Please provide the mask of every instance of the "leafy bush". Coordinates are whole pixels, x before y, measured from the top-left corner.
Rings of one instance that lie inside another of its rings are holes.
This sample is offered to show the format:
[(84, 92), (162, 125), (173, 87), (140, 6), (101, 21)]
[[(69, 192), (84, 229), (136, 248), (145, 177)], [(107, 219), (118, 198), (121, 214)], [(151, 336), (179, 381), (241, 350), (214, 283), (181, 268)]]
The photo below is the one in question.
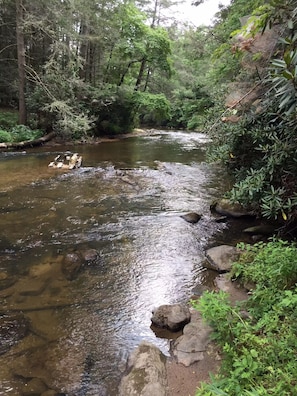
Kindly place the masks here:
[(233, 264), (232, 275), (242, 279), (248, 282), (250, 281), (256, 283), (259, 289), (267, 288), (285, 289), (294, 287), (297, 282), (297, 263), (296, 259), (297, 255), (297, 248), (295, 244), (280, 240), (265, 243), (261, 242), (254, 245), (239, 244), (239, 247), (244, 251), (239, 261)]
[(26, 126), (24, 125), (17, 125), (11, 129), (11, 133), (13, 141), (16, 142), (27, 141), (36, 139), (42, 136), (43, 132), (39, 130), (32, 130)]
[(0, 142), (3, 143), (8, 143), (12, 141), (12, 136), (8, 131), (4, 130), (1, 130), (0, 128)]
[[(220, 374), (212, 378), (211, 384), (202, 384), (195, 396), (211, 396), (215, 395), (236, 396), (240, 395), (259, 396), (289, 396), (297, 393), (297, 383), (296, 379), (297, 365), (296, 359), (297, 305), (297, 265), (296, 261), (297, 253), (297, 248), (295, 244), (281, 241), (274, 241), (266, 244), (262, 243), (253, 246), (247, 245), (240, 245), (244, 252), (239, 261), (233, 265), (232, 275), (247, 281), (256, 282), (256, 287), (250, 298), (240, 306), (232, 307), (225, 292), (216, 293), (208, 292), (204, 294), (199, 301), (193, 301), (194, 307), (200, 310), (203, 316), (214, 328), (214, 337), (221, 347), (224, 357)], [(249, 315), (242, 316), (240, 309), (248, 311)]]
[(168, 100), (164, 94), (152, 94), (144, 92), (135, 92), (134, 98), (140, 123), (146, 125), (153, 125), (155, 126), (164, 124), (162, 123), (167, 123), (170, 118), (170, 110), (171, 106)]
[(1, 127), (6, 130), (8, 130), (17, 125), (18, 121), (18, 113), (15, 111), (1, 110), (0, 113), (0, 127)]
[(122, 134), (131, 132), (137, 121), (137, 103), (134, 95), (134, 91), (120, 87), (110, 86), (100, 93), (98, 91), (98, 96), (92, 102), (91, 110), (90, 112), (91, 116), (95, 118), (95, 123), (93, 130), (95, 136), (110, 135)]

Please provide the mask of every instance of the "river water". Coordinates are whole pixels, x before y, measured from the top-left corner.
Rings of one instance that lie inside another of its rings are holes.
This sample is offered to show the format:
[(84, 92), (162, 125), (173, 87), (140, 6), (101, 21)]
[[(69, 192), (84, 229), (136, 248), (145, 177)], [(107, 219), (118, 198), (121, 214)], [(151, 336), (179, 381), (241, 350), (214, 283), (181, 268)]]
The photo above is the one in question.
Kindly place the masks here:
[[(157, 131), (147, 135), (76, 147), (59, 147), (36, 149), (15, 153), (2, 153), (0, 157), (0, 206), (1, 210), (0, 269), (0, 317), (8, 316), (7, 332), (1, 333), (6, 343), (0, 350), (0, 395), (16, 396), (23, 395), (32, 381), (44, 390), (54, 390), (60, 395), (80, 396), (117, 395), (117, 389), (128, 355), (143, 339), (152, 342), (169, 356), (169, 339), (157, 337), (150, 327), (151, 309), (160, 305), (188, 301), (195, 286), (209, 282), (211, 276), (202, 266), (205, 248), (216, 243), (227, 225), (215, 222), (209, 210), (210, 203), (229, 188), (229, 178), (219, 166), (205, 163), (205, 154), (209, 142), (205, 135), (199, 133)], [(69, 171), (48, 168), (48, 164), (58, 154), (68, 149), (79, 152), (83, 157), (83, 165), (79, 170)], [(63, 269), (63, 263), (68, 255), (85, 258), (78, 271), (69, 278)], [(192, 211), (202, 214), (202, 219), (195, 225), (188, 223), (179, 216)]]

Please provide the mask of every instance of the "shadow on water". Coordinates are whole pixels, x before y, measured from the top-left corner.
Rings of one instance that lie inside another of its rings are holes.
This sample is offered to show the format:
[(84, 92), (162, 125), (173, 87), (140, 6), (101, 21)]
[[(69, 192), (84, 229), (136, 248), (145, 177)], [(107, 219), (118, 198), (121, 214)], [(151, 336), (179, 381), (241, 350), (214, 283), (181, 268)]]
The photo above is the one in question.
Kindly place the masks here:
[[(211, 281), (211, 276), (202, 267), (204, 249), (222, 238), (227, 225), (216, 223), (209, 211), (210, 202), (221, 196), (230, 183), (222, 168), (204, 163), (208, 141), (202, 133), (162, 132), (149, 136), (129, 138), (93, 146), (74, 147), (84, 158), (83, 167), (73, 172), (50, 169), (47, 166), (57, 152), (67, 151), (68, 147), (37, 150), (0, 156), (0, 208), (1, 212), (0, 267), (0, 320), (2, 324), (0, 337), (5, 341), (5, 348), (0, 348), (0, 395), (23, 395), (28, 386), (37, 387), (39, 394), (49, 389), (64, 395), (116, 395), (119, 380), (130, 352), (144, 339), (157, 345), (168, 356), (169, 342), (166, 338), (157, 337), (150, 327), (151, 309), (162, 304), (188, 301), (194, 287)], [(185, 222), (180, 215), (191, 211), (202, 213), (202, 219), (195, 225)]]

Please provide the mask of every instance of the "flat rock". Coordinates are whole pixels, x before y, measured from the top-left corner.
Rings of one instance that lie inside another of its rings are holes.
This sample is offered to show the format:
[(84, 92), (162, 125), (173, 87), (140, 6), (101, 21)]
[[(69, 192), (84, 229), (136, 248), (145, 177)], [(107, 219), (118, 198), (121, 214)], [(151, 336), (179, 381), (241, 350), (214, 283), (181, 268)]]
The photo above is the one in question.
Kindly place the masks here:
[(242, 301), (247, 299), (248, 295), (246, 289), (240, 286), (236, 281), (234, 282), (229, 279), (229, 275), (225, 273), (220, 275), (214, 279), (214, 284), (217, 289), (225, 292), (228, 293), (231, 303), (234, 303), (238, 301)]
[(240, 254), (239, 250), (235, 247), (227, 245), (220, 245), (207, 250), (206, 253), (206, 262), (204, 263), (204, 267), (209, 269), (214, 270), (220, 273), (228, 272), (231, 270), (233, 262), (238, 260)]
[(199, 312), (195, 310), (191, 316), (191, 322), (184, 327), (183, 331), (183, 335), (174, 341), (172, 349), (173, 354), (176, 358), (178, 363), (180, 363), (187, 367), (196, 362), (204, 359), (204, 354), (210, 341), (211, 327), (205, 324)]

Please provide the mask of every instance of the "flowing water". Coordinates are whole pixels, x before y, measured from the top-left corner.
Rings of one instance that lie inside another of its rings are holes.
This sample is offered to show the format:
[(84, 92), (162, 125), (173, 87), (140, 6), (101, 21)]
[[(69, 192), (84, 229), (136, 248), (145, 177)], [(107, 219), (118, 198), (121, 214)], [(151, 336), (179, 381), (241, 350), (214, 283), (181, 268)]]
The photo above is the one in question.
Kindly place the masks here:
[[(209, 210), (210, 203), (221, 195), (229, 186), (228, 176), (218, 166), (205, 163), (205, 151), (209, 143), (204, 135), (197, 133), (155, 131), (150, 135), (70, 148), (83, 155), (83, 165), (79, 170), (69, 171), (48, 168), (48, 164), (57, 155), (70, 147), (41, 148), (19, 153), (2, 153), (0, 157), (0, 206), (1, 214), (0, 265), (0, 316), (7, 321), (1, 334), (5, 342), (0, 349), (0, 395), (16, 396), (24, 394), (27, 386), (37, 381), (41, 390), (53, 389), (60, 395), (82, 396), (117, 395), (117, 389), (128, 355), (143, 339), (152, 342), (169, 356), (169, 339), (157, 337), (151, 327), (151, 310), (158, 305), (189, 301), (194, 286), (207, 283), (210, 275), (202, 266), (205, 248), (214, 243), (226, 225), (216, 223)], [(189, 224), (179, 216), (193, 211), (204, 215), (197, 224)], [(77, 270), (69, 274), (63, 265), (68, 258), (82, 259)]]

